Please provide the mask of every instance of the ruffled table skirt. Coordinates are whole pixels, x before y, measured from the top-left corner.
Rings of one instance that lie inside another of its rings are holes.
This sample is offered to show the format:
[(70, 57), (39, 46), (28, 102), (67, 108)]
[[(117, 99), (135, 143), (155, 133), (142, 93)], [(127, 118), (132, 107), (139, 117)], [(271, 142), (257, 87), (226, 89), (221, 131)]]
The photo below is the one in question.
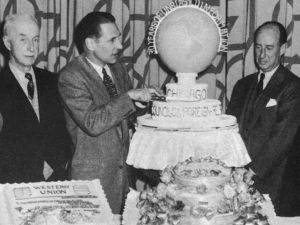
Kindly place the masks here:
[(239, 167), (244, 166), (251, 161), (243, 141), (238, 131), (238, 126), (224, 129), (216, 129), (205, 131), (175, 131), (158, 129), (139, 126), (132, 138), (127, 159), (127, 164), (134, 166), (135, 168), (161, 170), (170, 165), (174, 165), (191, 157), (195, 157), (196, 158), (209, 156), (220, 159), (230, 167)]

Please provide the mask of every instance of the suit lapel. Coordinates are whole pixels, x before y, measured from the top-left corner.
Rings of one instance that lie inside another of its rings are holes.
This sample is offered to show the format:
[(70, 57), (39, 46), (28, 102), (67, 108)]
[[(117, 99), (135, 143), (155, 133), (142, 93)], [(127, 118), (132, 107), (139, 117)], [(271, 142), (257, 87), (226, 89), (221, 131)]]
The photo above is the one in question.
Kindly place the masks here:
[[(82, 54), (78, 58), (81, 64), (86, 72), (85, 75), (86, 76), (92, 81), (93, 85), (96, 85), (97, 94), (103, 98), (103, 102), (108, 102), (110, 101), (110, 97), (108, 92), (103, 82), (103, 81), (97, 72), (93, 67)], [(110, 66), (111, 72), (113, 77), (113, 81), (114, 81), (119, 95), (120, 91), (120, 87), (121, 87), (119, 79), (117, 75), (117, 71), (112, 68), (114, 67)], [(120, 127), (118, 126), (116, 127), (117, 131), (117, 132), (119, 136), (121, 140), (122, 138), (122, 132)], [(121, 124), (122, 124), (127, 121), (124, 120)]]
[(52, 97), (47, 95), (48, 89), (48, 85), (46, 80), (44, 80), (42, 74), (40, 74), (34, 67), (34, 71), (36, 79), (37, 86), (38, 102), (39, 112), (40, 122), (42, 125), (42, 122), (46, 120), (47, 110), (47, 108), (50, 106), (47, 106), (48, 102), (48, 98), (50, 98)]
[(25, 111), (30, 113), (32, 118), (34, 118), (33, 120), (37, 122), (38, 123), (39, 122), (34, 110), (28, 98), (24, 92), (22, 88), (17, 80), (13, 74), (10, 69), (8, 69), (8, 73), (4, 73), (2, 74), (6, 74), (7, 86), (8, 89), (7, 90), (11, 93), (12, 97), (12, 101), (16, 101), (16, 105), (20, 106), (17, 108), (23, 108)]
[(254, 77), (250, 85), (249, 91), (246, 97), (242, 113), (241, 112), (240, 125), (240, 130), (244, 130), (244, 126), (245, 128), (248, 124), (250, 116), (251, 118), (252, 111), (253, 107), (252, 109), (254, 99), (253, 99), (258, 77), (258, 72)]
[(284, 69), (281, 65), (275, 72), (271, 78), (269, 82), (261, 94), (254, 103), (253, 108), (254, 112), (255, 112), (251, 121), (250, 126), (251, 127), (253, 126), (265, 108), (268, 102), (271, 98), (276, 99), (280, 91), (282, 82), (284, 79)]
[(87, 60), (84, 55), (80, 55), (78, 59), (79, 59), (79, 62), (82, 66), (86, 72), (85, 75), (86, 76), (88, 77), (96, 87), (96, 89), (99, 95), (101, 95), (104, 101), (107, 102), (110, 100), (110, 97), (103, 82), (103, 81), (100, 76), (94, 68)]
[(121, 72), (120, 71), (116, 71), (118, 70), (113, 66), (110, 65), (109, 68), (111, 72), (111, 74), (113, 78), (114, 83), (117, 89), (118, 94), (122, 93), (122, 86), (124, 85), (121, 79), (121, 78), (122, 77), (117, 74)]
[(251, 121), (249, 125), (250, 128), (254, 125), (257, 120), (264, 109), (269, 99), (268, 95), (267, 97), (263, 92), (261, 94), (253, 104), (253, 118), (252, 116)]
[[(114, 66), (110, 65), (109, 64), (109, 68), (111, 72), (112, 78), (113, 76), (113, 81), (116, 87), (118, 95), (123, 92), (122, 89), (122, 88), (124, 84), (121, 79), (121, 76), (119, 76), (120, 71), (117, 70)], [(125, 123), (128, 121), (124, 120), (120, 123), (120, 126), (117, 126), (117, 131), (120, 138), (122, 141), (123, 137), (124, 129), (127, 129), (127, 127), (125, 127)]]

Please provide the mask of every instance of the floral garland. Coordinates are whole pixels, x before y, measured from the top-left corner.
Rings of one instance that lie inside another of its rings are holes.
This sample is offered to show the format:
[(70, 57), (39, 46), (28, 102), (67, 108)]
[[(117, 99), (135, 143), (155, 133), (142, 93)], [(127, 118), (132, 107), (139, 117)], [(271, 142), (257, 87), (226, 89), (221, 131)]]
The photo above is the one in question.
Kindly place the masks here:
[[(203, 218), (209, 221), (216, 215), (214, 210), (204, 207), (200, 205), (191, 207), (188, 212), (184, 212), (185, 206), (183, 202), (174, 200), (167, 195), (167, 189), (169, 185), (174, 185), (174, 166), (169, 166), (162, 171), (161, 178), (162, 183), (160, 183), (156, 188), (141, 192), (139, 196), (137, 204), (140, 214), (140, 219), (137, 225), (155, 224), (159, 225), (166, 224), (180, 224), (183, 215), (187, 218), (189, 217), (200, 220)], [(224, 184), (225, 185), (219, 188), (224, 193), (225, 201), (221, 203), (217, 210), (219, 215), (232, 214), (236, 215), (233, 225), (256, 224), (268, 225), (268, 218), (264, 214), (260, 205), (265, 201), (264, 197), (253, 187), (253, 181), (248, 170), (244, 168), (234, 168), (230, 176), (230, 181)], [(202, 186), (200, 187), (195, 187), (197, 193), (202, 194), (206, 189)]]

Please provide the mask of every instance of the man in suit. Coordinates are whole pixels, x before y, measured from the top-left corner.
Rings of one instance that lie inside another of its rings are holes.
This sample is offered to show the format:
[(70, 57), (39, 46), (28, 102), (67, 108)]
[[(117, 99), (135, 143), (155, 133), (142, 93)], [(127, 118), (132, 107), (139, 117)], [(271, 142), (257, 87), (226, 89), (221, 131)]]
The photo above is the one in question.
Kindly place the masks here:
[(3, 125), (0, 134), (0, 183), (29, 182), (34, 182), (43, 181), (47, 178), (50, 180), (65, 179), (67, 162), (71, 156), (69, 136), (65, 127), (64, 117), (57, 86), (57, 81), (58, 77), (48, 71), (34, 67), (33, 64), (38, 55), (39, 35), (39, 27), (35, 18), (29, 15), (23, 14), (14, 14), (7, 17), (4, 24), (3, 41), (6, 48), (8, 49), (10, 57), (8, 66), (2, 69), (0, 73), (0, 114), (2, 115)]
[[(259, 71), (243, 78), (237, 82), (233, 90), (231, 99), (226, 113), (236, 116), (238, 120), (241, 134), (244, 140), (252, 162), (248, 165), (254, 176), (255, 185), (260, 192), (270, 194), (273, 203), (277, 214), (283, 216), (289, 216), (300, 212), (298, 206), (293, 202), (284, 200), (292, 193), (283, 193), (284, 186), (288, 186), (293, 187), (299, 202), (300, 181), (296, 181), (296, 177), (290, 178), (291, 174), (287, 174), (288, 168), (291, 164), (286, 162), (295, 160), (295, 155), (299, 155), (299, 141), (300, 109), (300, 79), (281, 64), (281, 59), (286, 51), (287, 33), (282, 24), (273, 21), (269, 21), (258, 27), (254, 35), (254, 45), (255, 61)], [(288, 214), (284, 208), (292, 208), (295, 211)], [(292, 169), (299, 171), (292, 173), (300, 175), (299, 166)], [(285, 201), (286, 205), (281, 203)]]
[(59, 90), (62, 97), (66, 113), (67, 127), (71, 135), (72, 141), (74, 148), (74, 155), (71, 168), (71, 175), (72, 179), (100, 179), (103, 188), (113, 212), (117, 215), (121, 213), (125, 198), (128, 191), (128, 182), (127, 171), (125, 161), (127, 156), (129, 145), (128, 119), (136, 110), (133, 100), (134, 101), (149, 102), (152, 93), (159, 94), (155, 89), (132, 89), (131, 81), (125, 68), (122, 64), (118, 62), (118, 57), (122, 49), (122, 45), (119, 39), (121, 34), (115, 23), (115, 19), (111, 14), (103, 12), (92, 12), (85, 16), (78, 25), (74, 33), (74, 39), (78, 49), (81, 54), (67, 65), (60, 74), (59, 81)]

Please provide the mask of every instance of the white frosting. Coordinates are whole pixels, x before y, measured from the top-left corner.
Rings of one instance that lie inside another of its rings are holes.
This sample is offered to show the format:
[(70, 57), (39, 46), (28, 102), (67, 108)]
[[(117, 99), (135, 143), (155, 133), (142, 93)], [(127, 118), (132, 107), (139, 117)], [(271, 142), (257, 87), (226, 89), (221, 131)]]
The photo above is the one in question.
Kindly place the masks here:
[(227, 167), (222, 161), (208, 157), (207, 158), (191, 159), (186, 160), (177, 164), (174, 168), (174, 179), (173, 183), (169, 184), (167, 188), (167, 196), (171, 197), (177, 201), (182, 201), (186, 206), (193, 207), (203, 207), (212, 210), (213, 214), (215, 215), (219, 214), (219, 208), (223, 206), (225, 202), (224, 185), (230, 181), (231, 177), (231, 168)]
[[(130, 191), (128, 195), (127, 195), (125, 207), (123, 215), (123, 219), (122, 224), (125, 225), (130, 225), (137, 224), (138, 222), (141, 217), (139, 209), (137, 207), (137, 200), (139, 197), (140, 193), (132, 189), (130, 189)], [(181, 224), (200, 225), (198, 224), (209, 225), (232, 225), (234, 220), (237, 218), (237, 214), (221, 214), (223, 215), (218, 214), (220, 215), (215, 215), (214, 217), (209, 219), (209, 220), (204, 217), (193, 217), (189, 216), (181, 218), (180, 223)], [(166, 221), (164, 224), (168, 224)]]
[(167, 98), (171, 98), (174, 100), (179, 99), (177, 100), (182, 100), (187, 99), (201, 101), (206, 99), (207, 97), (207, 84), (195, 83), (197, 84), (188, 85), (172, 83), (168, 83), (167, 85), (166, 83), (166, 94)]
[(172, 184), (167, 187), (167, 196), (168, 196), (177, 201), (182, 201), (186, 206), (190, 206), (190, 207), (194, 206), (201, 205), (201, 204), (208, 208), (217, 208), (221, 201), (224, 201), (224, 195), (221, 190), (219, 190), (215, 189), (215, 191), (211, 191), (207, 193), (201, 194), (197, 193), (196, 190), (190, 187), (174, 184)]
[(175, 130), (180, 129), (178, 130), (199, 131), (207, 131), (209, 130), (218, 128), (219, 129), (229, 129), (236, 128), (237, 126), (237, 122), (235, 117), (230, 115), (227, 115), (223, 114), (219, 116), (209, 117), (204, 117), (194, 121), (183, 121), (174, 119), (174, 120), (154, 120), (150, 114), (145, 115), (137, 118), (138, 124), (142, 126), (158, 128), (171, 130)]
[(218, 206), (222, 204), (225, 200), (224, 197), (224, 193), (223, 195), (222, 190), (218, 190), (216, 187), (214, 191), (207, 192), (209, 193), (200, 194), (195, 191), (195, 189), (193, 190), (189, 187), (184, 186), (175, 184), (172, 184), (167, 187), (167, 196), (177, 201), (182, 201), (188, 208), (198, 206), (200, 205), (206, 208), (209, 208), (215, 211), (213, 212), (218, 215), (217, 210)]
[(195, 187), (201, 185), (205, 185), (209, 191), (213, 191), (216, 187), (224, 184), (230, 180), (231, 172), (231, 168), (225, 166), (225, 164), (217, 160), (214, 160), (210, 158), (206, 158), (202, 159), (201, 158), (194, 161), (190, 160), (185, 161), (177, 164), (174, 171), (175, 182), (180, 185), (191, 186)]
[(4, 196), (7, 201), (0, 201), (0, 208), (1, 221), (5, 221), (6, 223), (0, 223), (1, 224), (23, 224), (46, 225), (97, 225), (114, 225), (114, 218), (108, 202), (99, 180), (98, 178), (94, 180), (87, 180), (83, 181), (79, 180), (50, 182), (42, 182), (11, 184), (6, 184), (0, 185), (0, 200)]
[(178, 72), (177, 71), (176, 76), (178, 80), (178, 84), (190, 85), (194, 85), (196, 83), (195, 80), (196, 82), (197, 73), (186, 73)]
[[(190, 74), (183, 74), (177, 73), (178, 79), (185, 82), (175, 83), (168, 83), (166, 86), (166, 101), (152, 101), (151, 115), (146, 115), (138, 118), (138, 125), (154, 127), (166, 129), (183, 129), (195, 131), (200, 131), (218, 128), (226, 129), (237, 125), (236, 117), (222, 114), (222, 110), (221, 101), (214, 99), (207, 99), (207, 84), (196, 83), (195, 77)], [(188, 79), (181, 79), (188, 76)]]
[(153, 120), (174, 121), (174, 120), (187, 121), (197, 121), (201, 118), (215, 117), (221, 115), (221, 104), (219, 100), (207, 99), (208, 100), (193, 102), (182, 102), (172, 101), (168, 102), (157, 101), (153, 101), (152, 109), (151, 111)]

